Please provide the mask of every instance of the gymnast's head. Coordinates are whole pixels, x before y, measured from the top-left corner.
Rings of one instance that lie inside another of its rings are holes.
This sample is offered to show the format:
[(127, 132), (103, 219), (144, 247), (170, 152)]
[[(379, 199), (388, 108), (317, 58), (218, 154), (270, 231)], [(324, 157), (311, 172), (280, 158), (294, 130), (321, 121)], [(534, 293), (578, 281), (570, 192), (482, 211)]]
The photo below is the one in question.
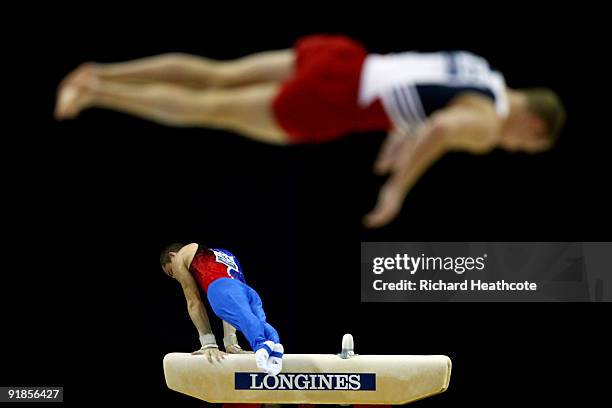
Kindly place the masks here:
[(164, 248), (161, 252), (160, 257), (160, 263), (164, 273), (170, 277), (173, 277), (174, 273), (172, 263), (172, 261), (179, 251), (184, 245), (180, 243), (173, 243)]
[(508, 90), (510, 109), (509, 115), (504, 125), (500, 142), (500, 147), (511, 152), (521, 151), (529, 153), (536, 153), (545, 151), (551, 148), (557, 141), (565, 123), (566, 111), (558, 95), (550, 89), (538, 87)]

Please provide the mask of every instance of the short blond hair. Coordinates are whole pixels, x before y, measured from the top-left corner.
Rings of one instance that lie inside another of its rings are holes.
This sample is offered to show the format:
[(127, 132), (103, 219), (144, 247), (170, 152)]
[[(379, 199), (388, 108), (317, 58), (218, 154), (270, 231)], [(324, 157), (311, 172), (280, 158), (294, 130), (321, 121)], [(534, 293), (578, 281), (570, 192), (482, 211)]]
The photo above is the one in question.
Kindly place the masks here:
[(566, 118), (566, 111), (560, 98), (557, 93), (548, 88), (537, 87), (525, 88), (521, 90), (526, 97), (527, 101), (528, 109), (536, 115), (545, 123), (547, 130), (547, 136), (553, 143), (557, 141), (565, 124)]

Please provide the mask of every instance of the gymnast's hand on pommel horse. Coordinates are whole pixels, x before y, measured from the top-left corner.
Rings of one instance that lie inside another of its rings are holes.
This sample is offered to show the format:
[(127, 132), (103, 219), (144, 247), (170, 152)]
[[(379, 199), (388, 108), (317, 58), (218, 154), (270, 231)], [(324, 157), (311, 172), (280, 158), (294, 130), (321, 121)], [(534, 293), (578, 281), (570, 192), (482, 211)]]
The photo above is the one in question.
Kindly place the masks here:
[[(174, 243), (163, 250), (160, 257), (161, 266), (165, 273), (180, 283), (187, 303), (189, 315), (198, 332), (202, 348), (191, 354), (203, 355), (212, 363), (223, 359), (226, 353), (237, 354), (254, 354), (242, 349), (237, 342), (236, 329), (240, 330), (249, 342), (255, 354), (255, 363), (260, 370), (271, 375), (277, 375), (281, 370), (284, 351), (277, 332), (266, 320), (261, 299), (255, 290), (247, 285), (238, 259), (227, 250), (218, 248), (208, 248), (196, 243), (186, 245)], [(225, 353), (220, 351), (210, 325), (207, 313), (200, 295), (200, 290), (204, 291), (215, 314), (223, 320)]]
[(67, 76), (58, 89), (55, 117), (60, 120), (76, 118), (83, 110), (93, 107), (117, 110), (169, 126), (182, 127), (190, 126), (223, 129), (256, 141), (281, 145), (330, 142), (356, 132), (388, 132), (389, 136), (383, 147), (382, 157), (376, 166), (379, 172), (391, 172), (391, 177), (381, 191), (375, 209), (363, 219), (367, 227), (380, 227), (392, 221), (399, 212), (407, 193), (430, 166), (449, 150), (485, 155), (495, 148), (532, 153), (545, 151), (554, 145), (565, 123), (565, 110), (558, 94), (547, 88), (513, 89), (507, 86), (503, 75), (492, 68), (484, 58), (465, 51), (422, 53), (410, 51), (383, 55), (368, 52), (362, 44), (348, 37), (335, 35), (313, 35), (298, 39), (293, 48), (259, 53), (230, 61), (217, 61), (198, 56), (174, 53), (111, 64), (86, 63)]
[[(253, 354), (253, 351), (243, 350), (239, 344), (236, 334), (236, 328), (224, 320), (222, 321), (224, 333), (223, 341), (226, 352), (219, 350), (215, 337), (210, 328), (206, 310), (202, 305), (195, 314), (195, 320), (191, 317), (198, 330), (202, 347), (190, 354), (197, 355), (204, 355), (212, 364), (213, 360), (219, 361), (224, 358), (225, 354)], [(200, 316), (200, 309), (203, 313)], [(187, 300), (188, 304), (191, 301)]]

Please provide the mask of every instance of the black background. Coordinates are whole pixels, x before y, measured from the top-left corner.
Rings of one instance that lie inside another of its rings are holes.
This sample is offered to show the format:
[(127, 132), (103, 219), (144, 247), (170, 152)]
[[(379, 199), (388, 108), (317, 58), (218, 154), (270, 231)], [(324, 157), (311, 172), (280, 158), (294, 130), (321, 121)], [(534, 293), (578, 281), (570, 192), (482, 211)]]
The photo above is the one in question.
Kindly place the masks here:
[[(596, 369), (605, 367), (608, 340), (603, 328), (611, 310), (607, 304), (361, 304), (359, 296), (359, 247), (360, 241), (609, 241), (609, 120), (606, 114), (604, 25), (597, 20), (598, 10), (544, 9), (515, 5), (513, 14), (490, 4), (485, 14), (442, 6), (435, 12), (388, 5), (354, 10), (299, 4), (247, 10), (236, 4), (225, 7), (188, 9), (178, 5), (152, 10), (150, 5), (133, 14), (109, 3), (85, 10), (38, 9), (12, 17), (19, 23), (8, 39), (6, 88), (10, 91), (12, 106), (6, 113), (3, 159), (5, 265), (0, 287), (2, 352), (0, 385), (63, 385), (67, 402), (74, 404), (117, 401), (199, 406), (201, 402), (166, 389), (160, 361), (167, 352), (196, 350), (198, 342), (177, 283), (164, 276), (158, 265), (158, 251), (168, 243), (197, 241), (229, 249), (239, 256), (249, 283), (260, 293), (270, 322), (278, 328), (288, 353), (338, 353), (341, 335), (352, 332), (360, 354), (447, 354), (453, 359), (453, 375), (448, 393), (418, 402), (414, 406), (489, 405), (510, 402), (529, 404), (577, 401), (602, 390)], [(410, 193), (400, 218), (387, 228), (371, 231), (361, 228), (361, 216), (371, 208), (383, 178), (372, 176), (371, 165), (384, 134), (360, 134), (327, 145), (284, 148), (257, 144), (220, 131), (167, 128), (113, 112), (97, 110), (86, 111), (75, 121), (59, 123), (52, 119), (55, 88), (63, 76), (83, 61), (117, 61), (177, 50), (224, 60), (267, 49), (289, 47), (298, 36), (320, 32), (344, 33), (359, 39), (373, 52), (464, 48), (481, 54), (502, 70), (511, 87), (546, 85), (557, 90), (568, 107), (568, 125), (557, 147), (536, 157), (499, 151), (483, 158), (453, 153), (436, 164)], [(219, 342), (222, 327), (215, 321)]]

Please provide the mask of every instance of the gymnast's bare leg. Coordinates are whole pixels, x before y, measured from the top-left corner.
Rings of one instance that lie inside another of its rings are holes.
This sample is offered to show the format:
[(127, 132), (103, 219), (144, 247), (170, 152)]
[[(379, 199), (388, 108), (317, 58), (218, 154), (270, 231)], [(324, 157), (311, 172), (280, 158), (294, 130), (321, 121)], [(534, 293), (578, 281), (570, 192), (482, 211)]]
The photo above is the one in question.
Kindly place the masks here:
[(293, 72), (294, 56), (290, 49), (256, 54), (233, 61), (224, 62), (183, 54), (169, 54), (116, 64), (84, 64), (68, 76), (60, 86), (55, 114), (58, 119), (75, 118), (82, 110), (92, 107), (101, 107), (131, 114), (169, 126), (195, 126), (225, 129), (237, 132), (249, 138), (266, 143), (283, 144), (288, 143), (288, 137), (273, 117), (272, 102), (282, 82)]
[(92, 64), (95, 68), (98, 77), (106, 80), (144, 82), (156, 82), (173, 83), (196, 88), (217, 87), (230, 87), (250, 85), (265, 82), (279, 82), (288, 78), (292, 72), (294, 59), (294, 54), (291, 49), (256, 53), (239, 59), (228, 61), (219, 61), (199, 56), (180, 53), (170, 53), (124, 62), (105, 64)]

